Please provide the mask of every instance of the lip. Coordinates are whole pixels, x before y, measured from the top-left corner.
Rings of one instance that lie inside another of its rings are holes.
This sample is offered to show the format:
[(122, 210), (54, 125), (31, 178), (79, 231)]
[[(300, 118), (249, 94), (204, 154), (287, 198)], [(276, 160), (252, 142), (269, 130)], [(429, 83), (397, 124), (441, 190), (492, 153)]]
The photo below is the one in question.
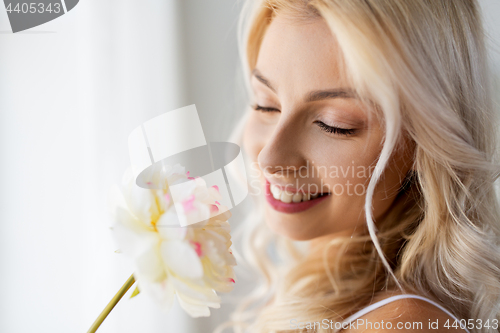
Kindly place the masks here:
[(317, 205), (325, 200), (330, 197), (330, 195), (326, 195), (318, 198), (306, 201), (296, 203), (290, 202), (292, 203), (285, 203), (279, 200), (275, 199), (270, 191), (270, 183), (266, 179), (265, 190), (265, 196), (267, 201), (271, 206), (274, 210), (284, 213), (297, 213), (302, 212), (311, 208)]

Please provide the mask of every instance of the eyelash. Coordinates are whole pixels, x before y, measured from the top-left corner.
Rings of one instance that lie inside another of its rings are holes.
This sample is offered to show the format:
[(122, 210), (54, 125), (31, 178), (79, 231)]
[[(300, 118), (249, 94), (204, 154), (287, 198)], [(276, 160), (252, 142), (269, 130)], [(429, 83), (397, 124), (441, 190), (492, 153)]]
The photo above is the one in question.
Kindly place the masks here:
[(252, 108), (257, 111), (268, 112), (281, 112), (278, 109), (272, 108), (263, 107), (259, 105), (255, 104), (257, 105), (253, 105)]
[[(315, 121), (315, 122), (320, 128), (322, 130), (328, 133), (333, 133), (333, 134), (349, 136), (355, 133), (357, 131), (354, 129), (348, 129), (330, 126), (326, 124), (321, 121)], [(264, 112), (280, 112), (278, 109), (272, 108), (263, 107), (259, 105), (253, 105), (251, 106), (254, 110)]]
[(356, 130), (354, 129), (347, 129), (336, 127), (334, 127), (327, 125), (324, 123), (320, 121), (315, 121), (321, 129), (322, 130), (329, 133), (333, 133), (335, 134), (349, 136), (354, 134)]

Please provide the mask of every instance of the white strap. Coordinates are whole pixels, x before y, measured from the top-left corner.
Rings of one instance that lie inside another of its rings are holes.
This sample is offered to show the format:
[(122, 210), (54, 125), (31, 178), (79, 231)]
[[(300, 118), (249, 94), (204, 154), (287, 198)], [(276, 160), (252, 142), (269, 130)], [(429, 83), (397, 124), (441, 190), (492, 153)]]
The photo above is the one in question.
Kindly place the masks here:
[[(436, 306), (442, 310), (450, 316), (458, 321), (461, 321), (441, 305), (429, 299), (419, 295), (407, 294), (403, 294), (401, 295), (395, 295), (372, 304), (364, 308), (350, 316), (342, 322), (342, 327), (346, 327), (349, 323), (355, 320), (369, 312), (377, 308), (387, 304), (393, 301), (404, 298), (415, 298), (419, 299), (424, 300)], [(464, 330), (468, 333), (470, 333), (467, 328), (463, 327)]]

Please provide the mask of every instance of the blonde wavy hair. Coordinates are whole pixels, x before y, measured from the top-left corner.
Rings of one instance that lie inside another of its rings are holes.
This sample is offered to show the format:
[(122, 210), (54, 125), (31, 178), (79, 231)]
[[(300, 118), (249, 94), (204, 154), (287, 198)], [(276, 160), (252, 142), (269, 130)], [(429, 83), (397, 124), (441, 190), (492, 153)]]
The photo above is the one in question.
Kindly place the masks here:
[[(238, 251), (239, 264), (248, 263), (260, 272), (263, 281), (239, 305), (230, 322), (220, 326), (219, 331), (230, 325), (238, 332), (248, 329), (252, 332), (284, 332), (289, 318), (299, 318), (303, 321), (320, 321), (325, 318), (337, 322), (370, 303), (374, 292), (391, 289), (420, 294), (446, 306), (456, 317), (465, 319), (500, 320), (500, 212), (495, 181), (500, 175), (497, 152), (498, 119), (493, 106), (485, 37), (479, 4), (473, 0), (252, 0), (245, 3), (240, 19), (239, 32), (239, 46), (248, 97), (252, 96), (249, 82), (251, 70), (255, 67), (260, 45), (267, 28), (275, 15), (285, 15), (298, 20), (325, 20), (339, 44), (342, 58), (350, 81), (359, 94), (376, 102), (381, 108), (385, 133), (383, 147), (367, 189), (365, 208), (367, 232), (334, 239), (317, 254), (297, 247), (297, 243), (271, 232), (263, 218), (263, 200), (254, 196), (252, 213), (234, 238), (242, 237), (242, 255)], [(374, 189), (403, 133), (407, 133), (415, 144), (414, 164), (388, 214), (374, 226), (371, 205)], [(234, 131), (230, 140), (241, 145), (245, 115)], [(277, 251), (279, 261), (269, 256), (269, 247)], [(482, 328), (480, 332), (499, 332), (492, 328)], [(316, 332), (326, 332), (330, 330), (321, 328)]]

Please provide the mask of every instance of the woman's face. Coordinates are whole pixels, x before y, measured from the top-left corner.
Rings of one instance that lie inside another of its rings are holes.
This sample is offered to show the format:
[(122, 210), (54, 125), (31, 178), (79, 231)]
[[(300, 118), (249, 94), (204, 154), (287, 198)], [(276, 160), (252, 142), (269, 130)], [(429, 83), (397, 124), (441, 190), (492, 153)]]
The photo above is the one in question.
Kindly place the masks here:
[[(252, 174), (258, 173), (259, 185), (251, 184), (253, 194), (265, 196), (265, 215), (267, 223), (276, 232), (296, 240), (308, 240), (331, 234), (351, 234), (355, 228), (359, 230), (365, 226), (364, 203), (367, 186), (382, 147), (383, 128), (374, 115), (370, 124), (366, 112), (375, 112), (373, 107), (362, 104), (339, 74), (341, 65), (336, 52), (336, 43), (325, 22), (319, 19), (308, 23), (295, 23), (278, 15), (271, 23), (263, 39), (255, 68), (251, 77), (251, 84), (255, 95), (250, 116), (246, 125), (243, 140), (244, 148), (252, 161)], [(410, 154), (399, 151), (393, 157), (375, 191), (373, 202), (375, 220), (386, 212), (392, 203), (411, 164)]]

